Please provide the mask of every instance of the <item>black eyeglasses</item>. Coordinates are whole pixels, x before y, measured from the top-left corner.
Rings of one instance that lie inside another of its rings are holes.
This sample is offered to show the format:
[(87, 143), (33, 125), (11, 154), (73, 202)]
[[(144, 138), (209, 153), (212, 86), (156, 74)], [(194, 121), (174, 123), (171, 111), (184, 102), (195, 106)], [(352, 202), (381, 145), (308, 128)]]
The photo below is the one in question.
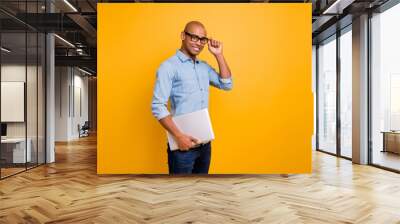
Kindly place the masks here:
[(189, 36), (190, 36), (191, 40), (191, 41), (196, 42), (197, 42), (199, 39), (201, 44), (205, 44), (208, 43), (209, 39), (206, 37), (200, 37), (194, 34), (192, 34), (188, 32), (184, 31), (185, 34)]

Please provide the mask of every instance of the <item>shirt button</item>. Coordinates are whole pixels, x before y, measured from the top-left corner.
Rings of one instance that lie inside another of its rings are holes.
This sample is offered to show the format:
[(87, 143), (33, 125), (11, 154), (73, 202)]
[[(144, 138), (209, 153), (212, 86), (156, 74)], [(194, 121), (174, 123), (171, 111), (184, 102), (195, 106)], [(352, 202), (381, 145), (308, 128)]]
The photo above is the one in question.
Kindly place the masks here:
[(199, 89), (202, 91), (203, 91), (203, 88)]

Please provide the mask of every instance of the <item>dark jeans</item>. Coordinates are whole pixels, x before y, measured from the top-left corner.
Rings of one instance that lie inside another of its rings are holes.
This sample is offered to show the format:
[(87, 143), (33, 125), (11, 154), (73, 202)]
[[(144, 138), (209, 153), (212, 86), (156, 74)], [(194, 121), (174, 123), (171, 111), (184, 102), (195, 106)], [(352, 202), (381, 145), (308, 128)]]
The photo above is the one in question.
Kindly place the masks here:
[(169, 174), (208, 174), (211, 156), (211, 143), (208, 143), (191, 149), (187, 151), (183, 151), (177, 150), (171, 151), (169, 145), (167, 150), (168, 152), (168, 158)]

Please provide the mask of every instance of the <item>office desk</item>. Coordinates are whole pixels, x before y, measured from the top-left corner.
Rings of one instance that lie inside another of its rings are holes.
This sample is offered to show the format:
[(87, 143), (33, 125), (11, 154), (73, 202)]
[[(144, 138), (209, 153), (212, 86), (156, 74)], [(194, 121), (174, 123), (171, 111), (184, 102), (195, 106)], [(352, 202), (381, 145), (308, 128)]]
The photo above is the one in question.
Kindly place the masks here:
[(384, 132), (380, 132), (383, 133), (383, 148), (382, 152), (390, 152), (400, 154), (400, 132), (397, 132), (388, 131)]
[(31, 162), (31, 148), (32, 142), (30, 138), (27, 138), (27, 142), (26, 153), (25, 155), (25, 138), (7, 138), (5, 139), (1, 139), (1, 159), (5, 159), (5, 163), (20, 163)]

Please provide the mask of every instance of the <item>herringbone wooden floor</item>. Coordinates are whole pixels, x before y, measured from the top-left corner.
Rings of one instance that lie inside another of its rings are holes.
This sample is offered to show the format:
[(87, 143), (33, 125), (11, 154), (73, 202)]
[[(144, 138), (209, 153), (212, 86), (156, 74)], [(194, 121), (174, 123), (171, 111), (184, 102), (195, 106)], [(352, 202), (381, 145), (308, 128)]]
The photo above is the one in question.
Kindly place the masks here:
[(375, 224), (400, 223), (400, 175), (372, 167), (355, 165), (348, 161), (318, 152), (313, 153), (313, 175), (290, 175), (286, 177), (278, 175), (237, 175), (197, 177), (141, 176), (128, 175), (100, 176), (96, 175), (96, 145), (95, 138), (91, 137), (80, 141), (57, 145), (57, 163), (40, 167), (7, 179), (0, 181), (0, 223), (214, 223), (368, 223)]

